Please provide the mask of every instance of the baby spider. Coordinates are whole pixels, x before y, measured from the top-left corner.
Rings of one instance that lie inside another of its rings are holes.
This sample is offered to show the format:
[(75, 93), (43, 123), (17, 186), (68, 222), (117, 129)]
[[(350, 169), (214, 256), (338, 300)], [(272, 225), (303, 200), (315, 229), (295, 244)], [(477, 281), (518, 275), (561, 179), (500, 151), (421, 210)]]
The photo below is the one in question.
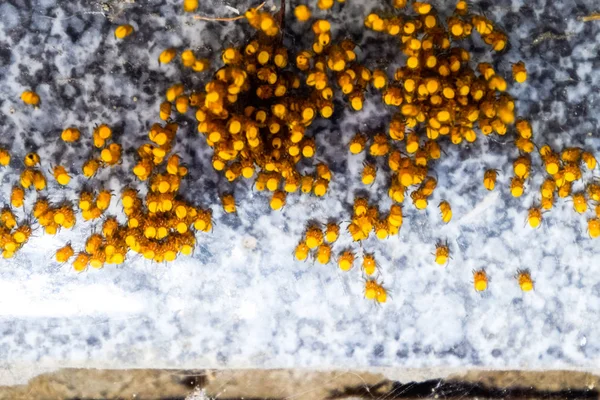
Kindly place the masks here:
[(331, 254), (331, 245), (327, 243), (323, 243), (317, 248), (316, 252), (316, 256), (315, 256), (317, 261), (322, 264), (326, 264), (330, 262)]
[(65, 167), (59, 165), (53, 168), (53, 174), (56, 180), (60, 185), (65, 186), (70, 182), (71, 178), (71, 177)]
[(338, 259), (338, 264), (339, 268), (343, 271), (348, 271), (352, 268), (355, 258), (355, 257), (354, 253), (350, 250), (344, 250), (340, 255)]
[(123, 39), (131, 34), (134, 30), (133, 26), (132, 26), (128, 24), (124, 24), (126, 25), (121, 25), (116, 28), (114, 34), (116, 39)]
[(351, 223), (350, 223), (347, 229), (349, 233), (350, 233), (353, 240), (354, 241), (359, 241), (363, 240), (367, 238), (367, 236), (363, 231), (359, 225), (353, 222)]
[(31, 236), (32, 230), (31, 226), (27, 225), (28, 224), (24, 224), (18, 227), (17, 227), (15, 231), (13, 232), (12, 236), (15, 242), (19, 244), (23, 244), (27, 242)]
[(39, 196), (33, 206), (32, 214), (36, 219), (43, 215), (43, 214), (49, 210), (49, 203), (47, 199)]
[(312, 225), (307, 228), (305, 235), (305, 242), (309, 249), (314, 249), (323, 243), (323, 232), (317, 225)]
[(373, 254), (367, 253), (366, 252), (363, 256), (363, 260), (362, 267), (366, 275), (373, 275), (376, 271), (378, 267), (377, 263)]
[(90, 261), (90, 255), (82, 252), (78, 253), (74, 261), (73, 262), (73, 267), (77, 272), (81, 272), (87, 269), (88, 266)]
[(560, 198), (564, 198), (568, 197), (571, 193), (572, 186), (571, 182), (564, 182), (562, 186), (559, 187), (558, 191), (558, 195)]
[(554, 193), (556, 190), (556, 183), (554, 179), (550, 177), (546, 178), (542, 184), (540, 189), (542, 198), (552, 198)]
[(565, 181), (570, 182), (580, 179), (582, 174), (579, 165), (573, 162), (565, 162), (564, 165), (564, 177)]
[(99, 234), (95, 233), (90, 236), (86, 241), (85, 246), (85, 251), (89, 254), (93, 254), (97, 252), (103, 244), (104, 240), (103, 236)]
[(162, 64), (167, 64), (169, 63), (175, 58), (176, 54), (176, 49), (172, 48), (168, 48), (168, 49), (163, 50), (160, 54), (158, 58), (159, 63)]
[(403, 222), (403, 217), (402, 208), (400, 205), (394, 204), (390, 207), (390, 212), (387, 219), (389, 225), (395, 227), (399, 229), (401, 226)]
[(449, 247), (445, 244), (440, 242), (436, 245), (435, 258), (435, 262), (440, 265), (443, 265), (448, 263), (449, 261), (450, 255)]
[(38, 191), (44, 190), (45, 189), (47, 184), (46, 179), (43, 174), (40, 170), (34, 170), (33, 173), (33, 184), (34, 188)]
[(104, 221), (102, 225), (102, 233), (106, 238), (110, 238), (114, 236), (117, 232), (119, 229), (119, 224), (116, 218), (111, 216), (108, 216)]
[(527, 73), (525, 65), (522, 61), (520, 61), (512, 65), (512, 69), (513, 79), (518, 83), (524, 83), (527, 78)]
[(366, 214), (368, 207), (368, 202), (365, 198), (357, 197), (354, 200), (354, 204), (353, 208), (355, 216), (359, 217)]
[(596, 207), (597, 218), (594, 218), (588, 219), (588, 233), (591, 238), (595, 238), (600, 237), (600, 205)]
[(280, 175), (276, 173), (270, 173), (266, 178), (266, 187), (268, 191), (274, 192), (278, 189), (280, 181)]
[(324, 178), (318, 178), (314, 183), (313, 189), (313, 193), (318, 197), (323, 197), (327, 192), (329, 185), (329, 180), (328, 180)]
[(204, 210), (199, 209), (195, 220), (193, 225), (195, 230), (206, 232), (210, 232), (212, 229), (212, 210), (208, 209)]
[(338, 238), (340, 234), (340, 226), (334, 222), (329, 222), (326, 227), (325, 230), (325, 235), (324, 237), (326, 241), (330, 243), (334, 243)]
[(285, 205), (287, 193), (285, 192), (280, 190), (276, 190), (273, 194), (271, 199), (270, 201), (270, 205), (271, 209), (275, 210), (279, 210)]
[(387, 218), (385, 219), (379, 220), (375, 220), (374, 225), (373, 223), (373, 228), (378, 239), (382, 240), (386, 239), (389, 235), (390, 234), (389, 229), (389, 224)]
[(23, 188), (22, 188), (18, 186), (14, 186), (11, 191), (10, 200), (11, 201), (11, 205), (16, 208), (20, 208), (23, 207), (24, 203), (25, 192), (24, 192)]
[(586, 212), (588, 208), (588, 207), (584, 192), (578, 192), (580, 193), (575, 193), (572, 195), (573, 201), (573, 207), (576, 212), (580, 214), (582, 214)]
[(34, 171), (28, 168), (23, 171), (22, 172), (20, 176), (20, 185), (25, 189), (29, 189), (33, 184), (34, 175)]
[(296, 247), (294, 252), (295, 258), (299, 261), (303, 261), (307, 259), (310, 250), (306, 243), (304, 242), (300, 242)]
[(484, 178), (483, 182), (486, 189), (490, 191), (494, 190), (496, 182), (497, 176), (497, 171), (495, 170), (489, 169), (491, 170), (486, 170), (484, 174)]
[(90, 159), (85, 162), (82, 167), (82, 171), (85, 177), (87, 178), (91, 178), (95, 175), (98, 170), (100, 166), (100, 164), (98, 160), (94, 159)]
[(21, 95), (21, 100), (26, 104), (36, 106), (38, 105), (40, 101), (40, 97), (39, 96), (36, 92), (32, 91), (24, 91)]
[(521, 197), (524, 191), (524, 180), (521, 178), (515, 176), (515, 177), (512, 178), (510, 187), (511, 193), (513, 197)]
[(7, 166), (10, 162), (11, 158), (10, 154), (6, 149), (2, 148), (0, 148), (0, 165), (5, 166)]
[(484, 269), (479, 269), (481, 270), (473, 271), (474, 283), (474, 287), (476, 291), (481, 292), (486, 290), (488, 285), (488, 277)]
[(7, 206), (0, 211), (0, 223), (6, 227), (6, 228), (11, 229), (15, 228), (17, 224), (16, 218), (13, 212)]
[(89, 260), (89, 265), (94, 268), (98, 269), (103, 268), (106, 260), (106, 255), (105, 253), (101, 251), (97, 251), (96, 253), (92, 254)]
[(61, 139), (65, 142), (74, 142), (80, 139), (80, 130), (74, 127), (70, 127), (65, 129), (64, 129), (61, 134)]
[(531, 160), (529, 156), (519, 156), (513, 163), (514, 172), (516, 176), (522, 179), (526, 179), (529, 175), (531, 166)]
[(108, 147), (103, 149), (101, 152), (101, 158), (103, 162), (107, 165), (112, 166), (119, 164), (121, 160), (122, 149), (120, 145), (116, 143), (111, 143)]
[(366, 145), (367, 140), (367, 136), (363, 134), (359, 133), (357, 133), (351, 140), (349, 145), (349, 149), (352, 154), (358, 154), (364, 150)]
[(327, 181), (331, 181), (332, 175), (332, 174), (329, 168), (326, 164), (322, 162), (317, 164), (316, 169), (316, 173), (318, 177), (323, 179)]
[(311, 12), (309, 8), (305, 5), (298, 5), (294, 10), (294, 14), (298, 21), (304, 22), (309, 20), (311, 16)]
[(419, 189), (424, 196), (428, 197), (432, 195), (434, 191), (437, 186), (437, 180), (433, 177), (430, 176), (426, 177)]
[(224, 194), (222, 197), (222, 206), (225, 212), (228, 213), (235, 213), (236, 211), (236, 207), (235, 200), (232, 194)]
[(53, 211), (52, 220), (54, 223), (67, 229), (69, 229), (73, 227), (75, 223), (75, 215), (72, 209), (70, 204), (65, 203)]
[(417, 209), (422, 210), (426, 208), (428, 204), (427, 196), (424, 194), (421, 188), (418, 189), (413, 191), (410, 196), (412, 200), (414, 205)]
[(60, 263), (65, 263), (74, 255), (74, 251), (70, 243), (67, 243), (65, 246), (57, 250), (55, 256), (56, 261)]
[(79, 196), (79, 202), (78, 200), (79, 208), (83, 211), (85, 211), (90, 210), (93, 205), (94, 199), (94, 194), (91, 192), (86, 191), (82, 191)]
[(600, 202), (600, 185), (598, 182), (594, 182), (587, 185), (587, 189), (588, 197), (597, 202)]
[(531, 207), (528, 211), (528, 215), (527, 220), (530, 226), (535, 229), (535, 228), (539, 227), (542, 221), (542, 213), (540, 209), (536, 207)]
[(369, 279), (365, 281), (365, 298), (369, 300), (374, 300), (380, 303), (385, 303), (387, 300), (387, 292), (385, 288), (380, 284), (374, 280)]
[(439, 205), (440, 211), (442, 218), (443, 223), (448, 223), (452, 218), (452, 210), (450, 205), (447, 201), (441, 201)]
[(586, 166), (589, 170), (593, 170), (596, 166), (597, 165), (597, 161), (593, 154), (585, 151), (581, 153), (581, 157)]
[(103, 211), (107, 209), (109, 206), (111, 201), (112, 195), (112, 193), (108, 190), (103, 190), (98, 193), (96, 200), (96, 207)]
[(529, 271), (527, 270), (520, 270), (518, 271), (517, 272), (517, 277), (519, 285), (522, 291), (527, 292), (533, 290), (534, 286), (534, 284)]
[(552, 208), (554, 205), (554, 197), (553, 195), (550, 197), (542, 197), (541, 201), (541, 205), (542, 209), (547, 210), (552, 209)]
[(374, 164), (367, 163), (362, 164), (364, 165), (361, 176), (362, 183), (365, 185), (369, 185), (373, 184), (376, 178), (377, 170), (377, 169)]
[(40, 158), (38, 154), (34, 152), (31, 152), (26, 155), (24, 159), (24, 164), (28, 167), (32, 167), (37, 166), (40, 162)]

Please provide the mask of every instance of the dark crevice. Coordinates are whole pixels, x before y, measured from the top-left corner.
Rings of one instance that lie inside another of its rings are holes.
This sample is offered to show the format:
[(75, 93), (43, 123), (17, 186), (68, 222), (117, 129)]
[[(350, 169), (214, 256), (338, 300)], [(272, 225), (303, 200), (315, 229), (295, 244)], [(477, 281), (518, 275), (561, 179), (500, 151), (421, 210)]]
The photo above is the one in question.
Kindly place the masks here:
[(405, 399), (425, 398), (446, 399), (460, 398), (465, 399), (521, 399), (525, 398), (530, 399), (597, 399), (599, 394), (598, 390), (572, 389), (566, 389), (558, 391), (549, 391), (518, 387), (510, 388), (502, 388), (486, 387), (480, 384), (457, 382), (449, 382), (441, 380), (431, 380), (418, 383), (414, 382), (408, 383), (393, 382), (391, 390), (384, 392), (380, 390), (384, 383), (371, 386), (347, 387), (343, 391), (335, 390), (327, 399), (344, 399), (350, 397), (368, 398)]

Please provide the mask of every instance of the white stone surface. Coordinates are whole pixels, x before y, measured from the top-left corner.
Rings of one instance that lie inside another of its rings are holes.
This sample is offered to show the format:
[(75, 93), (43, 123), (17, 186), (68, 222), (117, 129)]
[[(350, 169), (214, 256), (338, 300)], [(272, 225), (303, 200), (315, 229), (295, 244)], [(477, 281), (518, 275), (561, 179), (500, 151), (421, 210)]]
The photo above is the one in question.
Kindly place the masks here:
[[(391, 113), (379, 100), (371, 100), (359, 114), (338, 107), (335, 121), (317, 121), (311, 128), (318, 145), (317, 158), (329, 163), (335, 176), (325, 199), (293, 195), (282, 212), (270, 212), (266, 195), (253, 191), (249, 182), (236, 183), (237, 215), (224, 215), (216, 194), (230, 185), (210, 167), (210, 149), (196, 131), (192, 113), (183, 119), (175, 149), (192, 170), (182, 192), (188, 201), (214, 209), (214, 233), (198, 235), (199, 245), (194, 256), (163, 266), (132, 255), (125, 265), (78, 273), (53, 261), (54, 251), (68, 241), (81, 248), (87, 235), (100, 225), (78, 224), (75, 230), (49, 238), (38, 231), (13, 261), (0, 261), (0, 370), (0, 384), (25, 380), (28, 371), (66, 367), (289, 368), (441, 367), (446, 368), (593, 369), (600, 364), (600, 282), (600, 243), (587, 237), (585, 216), (574, 214), (571, 202), (559, 199), (539, 230), (525, 226), (526, 209), (538, 200), (538, 188), (543, 178), (538, 157), (534, 159), (535, 175), (522, 199), (513, 199), (507, 190), (517, 152), (509, 138), (480, 137), (473, 146), (444, 144), (445, 157), (433, 167), (440, 183), (426, 211), (417, 211), (407, 201), (401, 235), (381, 242), (371, 237), (360, 247), (345, 236), (333, 247), (336, 253), (347, 247), (374, 252), (381, 267), (381, 276), (392, 297), (381, 307), (363, 299), (363, 277), (359, 267), (345, 274), (335, 266), (293, 261), (292, 253), (309, 219), (347, 221), (355, 192), (365, 189), (358, 178), (363, 156), (349, 156), (346, 145), (355, 131), (384, 130)], [(144, 142), (149, 126), (158, 120), (158, 106), (168, 85), (182, 81), (191, 88), (200, 86), (209, 76), (183, 71), (178, 62), (162, 67), (155, 61), (164, 47), (191, 48), (216, 60), (223, 45), (240, 44), (247, 27), (244, 22), (224, 24), (195, 21), (183, 13), (179, 1), (109, 2), (110, 8), (82, 1), (66, 2), (9, 0), (0, 5), (0, 143), (14, 155), (10, 167), (0, 169), (0, 200), (7, 201), (11, 185), (17, 182), (25, 152), (38, 151), (46, 171), (58, 162), (77, 172), (91, 151), (91, 134), (94, 124), (109, 123), (125, 152), (123, 165), (103, 172), (91, 183), (117, 191), (130, 182), (135, 147)], [(520, 114), (532, 119), (536, 145), (579, 146), (598, 152), (600, 145), (598, 133), (600, 22), (581, 23), (577, 18), (596, 10), (596, 1), (497, 1), (476, 5), (510, 34), (511, 47), (494, 65), (509, 79), (511, 62), (526, 61), (530, 79), (522, 86), (510, 85)], [(372, 10), (391, 10), (387, 2), (350, 0), (333, 15), (333, 33), (339, 37), (362, 37), (362, 57), (370, 68), (391, 57), (396, 64), (402, 59), (395, 41), (363, 29), (362, 18)], [(57, 187), (48, 174), (50, 185), (47, 195), (51, 200), (73, 199), (87, 180), (80, 175), (65, 189)], [(389, 175), (383, 167), (368, 196), (384, 210), (391, 205), (386, 193)], [(432, 253), (438, 240), (448, 241), (453, 259), (443, 268), (434, 264)], [(484, 267), (491, 278), (488, 292), (479, 295), (472, 288), (472, 270)], [(297, 48), (310, 42), (309, 26), (294, 23), (288, 7), (288, 30), (297, 37)], [(514, 277), (518, 269), (530, 268), (536, 291), (522, 294)], [(60, 130), (71, 125), (82, 128), (82, 140), (76, 146), (59, 141)], [(35, 111), (18, 100), (22, 90), (34, 88), (42, 98), (41, 108)], [(484, 169), (499, 169), (498, 189), (490, 194), (481, 184)], [(130, 39), (118, 43), (112, 35), (117, 24), (128, 22), (137, 29)], [(443, 227), (436, 206), (442, 198), (452, 203), (454, 219)], [(200, 14), (233, 15), (227, 7), (201, 1)], [(476, 43), (477, 61), (493, 59), (487, 50)], [(252, 2), (231, 2), (227, 4), (244, 11)], [(116, 199), (107, 213), (122, 216)], [(549, 40), (539, 40), (546, 31), (553, 34)], [(30, 210), (35, 196), (30, 196), (25, 210)]]

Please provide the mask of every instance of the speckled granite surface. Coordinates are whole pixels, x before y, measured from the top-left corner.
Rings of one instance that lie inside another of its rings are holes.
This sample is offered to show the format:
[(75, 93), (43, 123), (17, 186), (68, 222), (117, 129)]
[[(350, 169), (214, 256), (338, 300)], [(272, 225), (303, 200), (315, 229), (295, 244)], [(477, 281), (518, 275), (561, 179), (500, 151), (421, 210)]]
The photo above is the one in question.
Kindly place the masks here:
[[(362, 189), (359, 179), (361, 156), (347, 158), (346, 145), (356, 130), (384, 129), (391, 111), (372, 99), (358, 115), (338, 107), (334, 121), (313, 123), (318, 158), (329, 162), (334, 174), (330, 193), (324, 200), (291, 195), (283, 212), (270, 212), (267, 198), (243, 181), (235, 186), (238, 215), (224, 215), (217, 203), (217, 190), (229, 185), (210, 168), (210, 150), (196, 132), (192, 114), (183, 119), (175, 149), (191, 168), (183, 192), (191, 202), (213, 208), (215, 219), (213, 235), (198, 235), (199, 245), (194, 257), (161, 266), (133, 256), (125, 265), (78, 274), (53, 262), (52, 253), (68, 240), (79, 246), (96, 226), (80, 223), (75, 230), (50, 237), (37, 234), (12, 262), (0, 261), (0, 377), (5, 381), (23, 379), (13, 371), (66, 367), (234, 367), (362, 367), (377, 366), (553, 369), (560, 368), (596, 369), (600, 362), (600, 328), (596, 322), (600, 311), (600, 242), (587, 238), (586, 217), (574, 214), (570, 202), (559, 200), (538, 231), (525, 226), (525, 210), (535, 201), (542, 174), (536, 176), (522, 199), (513, 199), (507, 190), (516, 149), (506, 139), (482, 138), (472, 145), (446, 146), (447, 156), (434, 167), (440, 183), (430, 204), (446, 198), (453, 206), (454, 220), (444, 227), (434, 206), (421, 213), (407, 205), (400, 237), (380, 242), (372, 237), (362, 245), (377, 255), (391, 301), (379, 308), (362, 299), (363, 281), (358, 267), (346, 274), (334, 267), (294, 261), (291, 254), (309, 218), (346, 220), (354, 193)], [(129, 181), (135, 146), (144, 141), (148, 127), (158, 119), (158, 107), (167, 86), (180, 80), (191, 87), (199, 86), (208, 76), (183, 71), (178, 64), (159, 67), (156, 57), (165, 47), (194, 48), (198, 53), (215, 58), (223, 44), (240, 44), (247, 25), (199, 22), (182, 13), (179, 2), (7, 1), (0, 3), (0, 145), (10, 149), (14, 161), (1, 171), (0, 200), (5, 201), (23, 166), (20, 159), (27, 151), (38, 151), (45, 169), (59, 162), (77, 172), (89, 152), (93, 124), (110, 123), (124, 149), (124, 164), (101, 173), (91, 184), (117, 190)], [(531, 77), (525, 85), (510, 87), (520, 113), (532, 119), (537, 144), (582, 146), (597, 152), (600, 148), (598, 125), (600, 22), (580, 22), (577, 18), (597, 10), (595, 1), (500, 1), (475, 4), (509, 33), (512, 46), (495, 68), (509, 77), (511, 61), (525, 60)], [(394, 41), (364, 30), (361, 19), (370, 11), (391, 9), (385, 2), (350, 0), (332, 16), (334, 36), (362, 37), (362, 56), (371, 67), (386, 59), (401, 60)], [(52, 182), (47, 193), (52, 200), (73, 199), (86, 180), (79, 175), (65, 190)], [(435, 265), (431, 254), (438, 239), (449, 241), (453, 259), (445, 269)], [(472, 291), (472, 269), (485, 267), (491, 279), (489, 291), (482, 296)], [(516, 270), (529, 267), (537, 289), (524, 295), (513, 278)], [(387, 177), (382, 172), (370, 192), (372, 200), (387, 208)], [(58, 140), (62, 128), (71, 125), (82, 127), (83, 141), (68, 146)], [(37, 90), (43, 102), (36, 111), (20, 103), (19, 94), (28, 87)], [(480, 184), (485, 168), (499, 169), (498, 190), (488, 193)], [(128, 22), (137, 29), (132, 39), (117, 43), (112, 34), (116, 24)], [(288, 19), (289, 40), (295, 34), (297, 47), (308, 42), (308, 28)], [(199, 13), (210, 15), (235, 15), (232, 9), (209, 2), (202, 2)], [(477, 61), (494, 60), (474, 42)], [(232, 1), (226, 4), (244, 10), (253, 3)], [(333, 248), (336, 252), (351, 243), (345, 237)], [(113, 202), (108, 214), (120, 214), (120, 204)]]

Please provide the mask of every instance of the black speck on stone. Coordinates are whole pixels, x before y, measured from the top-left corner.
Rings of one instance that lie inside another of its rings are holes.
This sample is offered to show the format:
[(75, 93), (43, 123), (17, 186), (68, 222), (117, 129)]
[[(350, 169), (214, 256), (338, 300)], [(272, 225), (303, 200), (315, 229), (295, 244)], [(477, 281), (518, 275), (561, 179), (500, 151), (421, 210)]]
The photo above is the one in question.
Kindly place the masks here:
[(354, 348), (352, 347), (348, 347), (345, 352), (347, 357), (352, 357), (354, 353)]
[(462, 359), (466, 357), (467, 353), (467, 347), (464, 342), (461, 342), (461, 343), (453, 347), (451, 353), (453, 354), (457, 357)]
[(520, 8), (519, 13), (524, 19), (533, 19), (535, 18), (535, 14), (533, 8), (530, 6), (525, 5)]
[(182, 379), (180, 383), (184, 386), (190, 389), (193, 389), (199, 386), (203, 386), (204, 385), (206, 381), (206, 377), (203, 375), (189, 375)]
[(562, 350), (559, 347), (555, 346), (551, 346), (553, 347), (549, 347), (547, 351), (547, 354), (554, 356), (557, 358), (562, 358), (563, 354)]
[(376, 357), (383, 357), (384, 353), (384, 346), (381, 344), (379, 344), (375, 346), (373, 350), (373, 355)]
[(86, 341), (88, 345), (94, 347), (98, 347), (100, 344), (100, 342), (98, 338), (94, 336), (89, 336)]
[(407, 358), (408, 356), (408, 349), (406, 348), (402, 348), (404, 349), (399, 349), (396, 353), (396, 357), (399, 358)]
[(65, 31), (66, 31), (66, 33), (69, 37), (73, 43), (77, 42), (80, 36), (80, 33), (72, 26), (68, 26)]
[(10, 351), (10, 347), (7, 343), (3, 343), (5, 344), (0, 345), (0, 356), (2, 359), (6, 359), (7, 358)]
[(216, 357), (217, 358), (217, 362), (222, 365), (226, 365), (226, 364), (228, 360), (227, 356), (220, 352), (219, 352)]
[(34, 35), (31, 40), (31, 44), (32, 46), (36, 46), (42, 43), (42, 36), (40, 35)]
[(8, 65), (10, 62), (11, 57), (11, 53), (10, 49), (0, 47), (0, 66)]
[(521, 298), (515, 298), (514, 300), (513, 298), (512, 304), (515, 306), (521, 306), (523, 302), (523, 299)]
[(502, 352), (498, 349), (493, 349), (491, 353), (493, 357), (497, 358), (501, 356), (502, 354)]

